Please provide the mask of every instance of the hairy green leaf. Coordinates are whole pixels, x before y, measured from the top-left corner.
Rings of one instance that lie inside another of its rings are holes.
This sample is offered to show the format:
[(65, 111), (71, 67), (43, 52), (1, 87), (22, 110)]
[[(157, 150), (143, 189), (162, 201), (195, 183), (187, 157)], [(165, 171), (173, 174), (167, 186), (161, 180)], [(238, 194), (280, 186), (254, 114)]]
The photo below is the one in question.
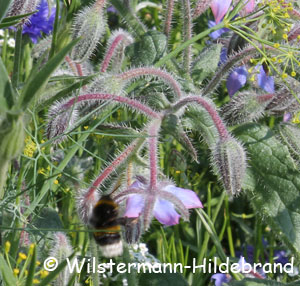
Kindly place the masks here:
[(234, 133), (244, 142), (248, 152), (249, 163), (249, 168), (243, 188), (251, 191), (249, 194), (252, 203), (257, 212), (266, 219), (273, 229), (296, 254), (300, 255), (300, 173), (286, 146), (282, 144), (274, 135), (274, 134), (269, 128), (255, 124), (248, 124), (238, 128)]

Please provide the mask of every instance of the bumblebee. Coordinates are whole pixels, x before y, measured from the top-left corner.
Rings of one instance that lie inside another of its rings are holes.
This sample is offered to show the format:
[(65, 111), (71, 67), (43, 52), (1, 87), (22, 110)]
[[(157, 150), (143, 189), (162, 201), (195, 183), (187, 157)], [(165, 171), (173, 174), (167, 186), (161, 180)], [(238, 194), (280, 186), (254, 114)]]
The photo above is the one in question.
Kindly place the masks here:
[(99, 231), (95, 231), (93, 234), (95, 240), (99, 246), (104, 257), (113, 257), (121, 255), (123, 252), (123, 243), (121, 235), (122, 225), (125, 229), (125, 238), (128, 243), (134, 243), (138, 240), (140, 233), (139, 218), (133, 218), (119, 217), (119, 205), (112, 199), (110, 195), (106, 195), (101, 197), (94, 207), (90, 219), (90, 223), (91, 227)]

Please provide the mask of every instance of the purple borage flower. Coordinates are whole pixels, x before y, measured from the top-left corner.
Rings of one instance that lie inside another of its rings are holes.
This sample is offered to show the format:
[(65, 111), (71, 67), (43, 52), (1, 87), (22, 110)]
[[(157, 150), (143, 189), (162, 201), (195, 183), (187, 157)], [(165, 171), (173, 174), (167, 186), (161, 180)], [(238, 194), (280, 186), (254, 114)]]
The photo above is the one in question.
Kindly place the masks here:
[(23, 34), (27, 34), (30, 38), (32, 42), (36, 44), (39, 38), (43, 37), (42, 36), (41, 32), (48, 35), (53, 29), (53, 26), (55, 18), (55, 14), (56, 8), (51, 8), (51, 12), (49, 17), (49, 12), (47, 0), (42, 0), (39, 5), (37, 9), (38, 11), (29, 18), (28, 22), (24, 24), (23, 29)]
[[(213, 0), (210, 6), (211, 6), (212, 11), (215, 19), (216, 24), (218, 24), (223, 18), (227, 12), (231, 5), (232, 1), (233, 0)], [(245, 16), (253, 11), (255, 7), (255, 0), (245, 0), (245, 5), (240, 12), (241, 17), (242, 16)]]
[(116, 197), (116, 201), (121, 201), (126, 197), (127, 199), (124, 217), (134, 218), (142, 216), (143, 217), (145, 229), (149, 227), (151, 220), (153, 216), (161, 223), (169, 226), (174, 225), (179, 223), (179, 219), (181, 216), (186, 220), (188, 219), (189, 215), (188, 209), (197, 208), (204, 208), (196, 193), (190, 190), (177, 187), (168, 181), (162, 182), (158, 182), (156, 187), (153, 190), (144, 178), (139, 179), (132, 184), (128, 189)]
[[(248, 277), (261, 279), (265, 279), (266, 277), (265, 273), (261, 270), (263, 269), (256, 269), (259, 271), (255, 272), (252, 270), (252, 266), (249, 264), (247, 262), (243, 256), (240, 256), (240, 258), (238, 262), (239, 268), (236, 270), (240, 273), (244, 273)], [(221, 273), (217, 273), (213, 275), (212, 274), (211, 281), (212, 279), (215, 283), (215, 286), (223, 286), (227, 285), (226, 283), (230, 282), (232, 278), (229, 274)]]
[[(229, 95), (232, 96), (247, 83), (248, 72), (245, 66), (241, 66), (234, 69), (229, 75), (227, 79), (226, 85)], [(254, 68), (257, 73), (256, 78), (258, 86), (264, 90), (269, 93), (274, 93), (274, 77), (267, 75), (262, 65), (258, 65)], [(223, 34), (230, 30), (229, 29), (223, 28), (210, 33), (209, 36), (214, 40), (218, 38)], [(220, 58), (220, 64), (224, 64), (227, 60), (227, 49), (222, 47)], [(217, 23), (211, 20), (208, 23), (209, 28), (214, 27)]]

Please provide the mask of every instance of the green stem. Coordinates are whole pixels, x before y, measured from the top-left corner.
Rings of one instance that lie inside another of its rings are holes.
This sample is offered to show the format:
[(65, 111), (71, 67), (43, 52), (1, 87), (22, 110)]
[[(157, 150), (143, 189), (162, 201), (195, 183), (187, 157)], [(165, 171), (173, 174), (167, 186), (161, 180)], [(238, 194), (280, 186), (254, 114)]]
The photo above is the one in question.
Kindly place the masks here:
[(233, 242), (232, 233), (230, 222), (230, 215), (229, 206), (228, 197), (226, 197), (225, 200), (226, 218), (227, 222), (226, 227), (227, 231), (228, 243), (229, 243), (230, 255), (233, 257), (235, 257), (235, 253), (234, 246)]
[[(204, 237), (203, 244), (202, 242), (201, 250), (200, 254), (198, 258), (198, 262), (204, 261), (203, 260), (204, 256), (207, 249), (208, 249), (207, 244), (208, 246), (209, 237), (210, 237), (208, 232), (205, 232)], [(215, 224), (215, 222), (220, 210), (226, 195), (226, 193), (224, 190), (214, 211), (214, 214), (212, 218), (212, 223)], [(209, 189), (210, 191), (210, 188)], [(209, 216), (210, 218), (210, 215)]]
[(180, 45), (173, 51), (168, 54), (160, 60), (155, 64), (155, 67), (159, 67), (163, 65), (168, 61), (174, 57), (180, 52), (182, 51), (190, 45), (195, 42), (203, 38), (211, 33), (224, 27), (224, 23), (223, 22), (219, 23), (219, 24), (196, 35), (189, 40)]
[[(94, 258), (95, 258), (95, 264), (98, 265), (99, 263), (98, 256), (98, 252), (97, 245), (93, 237), (93, 235), (94, 234), (90, 233), (90, 241), (91, 257)], [(94, 273), (92, 273), (92, 277), (93, 285), (95, 286), (100, 285), (99, 275), (96, 270), (96, 272)]]
[(55, 20), (53, 29), (53, 33), (51, 47), (49, 55), (49, 58), (51, 58), (54, 54), (57, 41), (57, 35), (58, 27), (59, 17), (60, 5), (60, 1), (58, 0), (56, 0), (56, 9)]
[[(261, 43), (263, 43), (267, 42), (262, 39), (258, 38), (255, 37), (255, 36), (248, 34), (244, 35), (244, 31), (243, 31), (240, 29), (231, 25), (230, 25), (227, 27), (233, 30), (233, 31), (239, 35), (248, 42), (254, 47), (255, 47), (260, 54), (263, 55), (266, 60), (278, 75), (280, 74), (279, 70), (276, 68), (272, 61), (265, 53), (265, 52), (260, 49), (254, 42), (247, 38), (247, 36), (248, 36), (260, 42)], [(291, 93), (295, 98), (300, 105), (300, 99), (296, 94), (291, 88), (288, 82), (283, 78), (282, 79), (283, 83), (284, 82)], [(265, 43), (270, 46), (272, 46), (268, 43)]]
[[(138, 285), (136, 277), (136, 273), (135, 271), (131, 269), (131, 271), (126, 272), (126, 275), (128, 286), (133, 286)], [(128, 265), (132, 262), (130, 256), (129, 250), (127, 245), (124, 246), (124, 251), (123, 256), (124, 262), (127, 266)]]
[(17, 88), (19, 80), (20, 68), (21, 59), (22, 51), (22, 26), (20, 29), (19, 27), (16, 33), (15, 47), (14, 62), (13, 72), (12, 79), (12, 84), (14, 88)]
[[(192, 37), (192, 22), (191, 9), (191, 5), (189, 0), (182, 0), (183, 20), (184, 20), (183, 27), (183, 38), (185, 42), (191, 39)], [(190, 45), (184, 49), (183, 60), (183, 66), (185, 74), (188, 78), (190, 75), (190, 70), (192, 54), (192, 48)]]
[(4, 40), (2, 48), (2, 60), (5, 66), (6, 66), (7, 45), (8, 31), (7, 29), (4, 29)]
[(9, 165), (10, 161), (8, 160), (0, 160), (0, 199), (1, 201), (4, 195), (4, 187), (6, 182), (8, 169), (9, 169)]

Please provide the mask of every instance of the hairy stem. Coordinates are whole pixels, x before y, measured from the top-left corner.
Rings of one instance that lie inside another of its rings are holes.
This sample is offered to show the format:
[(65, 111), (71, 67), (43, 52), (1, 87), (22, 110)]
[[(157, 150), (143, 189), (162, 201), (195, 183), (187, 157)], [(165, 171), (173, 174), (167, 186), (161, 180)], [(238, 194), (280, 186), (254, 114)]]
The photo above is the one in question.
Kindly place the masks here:
[(111, 59), (114, 54), (117, 47), (122, 40), (123, 42), (123, 40), (125, 36), (121, 34), (117, 36), (111, 44), (106, 53), (100, 70), (101, 72), (105, 72), (107, 69), (109, 65)]
[(200, 105), (208, 112), (214, 123), (218, 131), (219, 135), (221, 139), (226, 139), (230, 137), (230, 136), (222, 120), (213, 106), (203, 98), (199, 96), (189, 96), (179, 101), (179, 102), (173, 105), (172, 110), (175, 111), (179, 109), (187, 104), (194, 103), (196, 103)]
[[(182, 0), (183, 20), (184, 20), (183, 27), (183, 37), (184, 43), (192, 38), (192, 24), (191, 9), (190, 0)], [(190, 70), (192, 54), (192, 49), (191, 44), (184, 49), (183, 61), (183, 65), (185, 73), (189, 75), (190, 74)]]
[(142, 137), (141, 139), (137, 139), (135, 140), (117, 157), (106, 167), (94, 182), (88, 191), (89, 194), (97, 190), (97, 189), (104, 181), (106, 179), (110, 176), (110, 174), (116, 170), (134, 151), (135, 150), (140, 147), (144, 140)]
[(174, 8), (174, 0), (168, 0), (167, 3), (165, 19), (164, 26), (164, 32), (167, 37), (169, 37), (170, 32), (171, 28), (173, 12)]
[(143, 76), (145, 76), (149, 75), (157, 77), (162, 80), (172, 88), (177, 97), (178, 98), (182, 97), (182, 94), (181, 89), (179, 85), (172, 75), (167, 72), (157, 68), (149, 67), (137, 68), (129, 70), (117, 76), (123, 80), (128, 80)]
[(149, 148), (150, 168), (150, 189), (155, 189), (155, 188), (157, 184), (157, 170), (158, 166), (157, 157), (157, 148), (158, 142), (157, 138), (159, 133), (161, 122), (161, 120), (154, 120), (151, 124), (148, 130), (150, 136), (148, 140)]
[(141, 112), (152, 118), (161, 118), (161, 115), (153, 110), (149, 107), (136, 100), (130, 99), (125, 97), (109, 94), (84, 94), (86, 95), (81, 95), (77, 97), (75, 97), (71, 99), (66, 103), (62, 106), (62, 109), (66, 109), (70, 108), (76, 103), (93, 100), (109, 100), (116, 101), (122, 103), (124, 103), (129, 106), (135, 109), (136, 110)]

